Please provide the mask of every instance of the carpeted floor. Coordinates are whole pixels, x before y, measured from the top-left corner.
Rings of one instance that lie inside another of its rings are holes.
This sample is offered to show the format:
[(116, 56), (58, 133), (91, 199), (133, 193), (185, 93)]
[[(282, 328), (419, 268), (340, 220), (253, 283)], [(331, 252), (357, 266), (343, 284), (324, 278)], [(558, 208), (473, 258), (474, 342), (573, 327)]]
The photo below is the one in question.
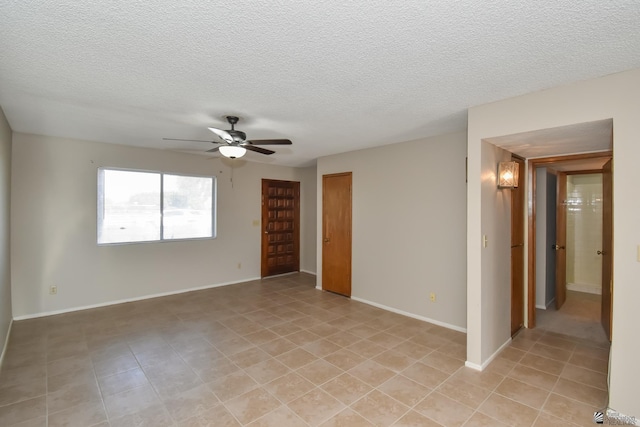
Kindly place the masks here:
[(591, 340), (596, 343), (604, 343), (608, 342), (606, 335), (600, 321), (601, 313), (601, 296), (599, 295), (573, 291), (567, 291), (567, 298), (565, 303), (560, 310), (556, 310), (554, 304), (546, 310), (536, 309), (536, 326), (540, 328), (554, 332), (585, 339)]

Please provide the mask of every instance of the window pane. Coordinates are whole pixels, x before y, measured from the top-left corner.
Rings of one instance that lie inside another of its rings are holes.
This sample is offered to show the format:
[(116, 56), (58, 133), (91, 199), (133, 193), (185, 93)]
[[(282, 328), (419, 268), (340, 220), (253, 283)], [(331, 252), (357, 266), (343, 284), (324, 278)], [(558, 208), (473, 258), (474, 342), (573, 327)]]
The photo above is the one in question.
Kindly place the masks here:
[(163, 187), (163, 239), (205, 238), (213, 236), (212, 202), (213, 198), (213, 177), (196, 177), (164, 174)]
[(101, 169), (99, 174), (98, 203), (98, 243), (117, 243), (160, 240), (160, 174), (156, 173), (127, 171)]

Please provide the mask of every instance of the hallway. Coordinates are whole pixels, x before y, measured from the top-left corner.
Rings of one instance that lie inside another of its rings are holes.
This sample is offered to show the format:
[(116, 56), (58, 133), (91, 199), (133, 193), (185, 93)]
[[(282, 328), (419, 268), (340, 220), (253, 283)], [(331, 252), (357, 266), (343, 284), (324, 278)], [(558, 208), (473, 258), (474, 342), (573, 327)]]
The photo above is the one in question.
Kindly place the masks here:
[(537, 327), (546, 330), (578, 338), (587, 339), (592, 341), (596, 344), (607, 344), (607, 339), (600, 320), (601, 306), (601, 295), (572, 291), (567, 291), (567, 298), (565, 303), (560, 310), (556, 310), (553, 304), (546, 310), (536, 309), (536, 313)]

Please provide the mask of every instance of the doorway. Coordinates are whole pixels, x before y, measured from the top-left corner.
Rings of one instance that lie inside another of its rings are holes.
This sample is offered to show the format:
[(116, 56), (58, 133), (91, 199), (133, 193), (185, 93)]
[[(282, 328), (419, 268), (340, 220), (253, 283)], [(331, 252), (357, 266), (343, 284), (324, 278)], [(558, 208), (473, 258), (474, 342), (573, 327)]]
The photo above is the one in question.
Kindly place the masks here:
[(261, 276), (265, 277), (299, 271), (300, 233), (300, 182), (262, 179), (262, 225), (263, 229), (261, 243)]
[(611, 151), (578, 155), (536, 159), (529, 160), (529, 176), (533, 184), (530, 189), (531, 205), (529, 227), (528, 328), (537, 326), (560, 333), (598, 341), (610, 340), (610, 328), (605, 321), (610, 320), (610, 312), (605, 316), (605, 307), (611, 303), (611, 295), (606, 296), (605, 287), (610, 290), (611, 280), (605, 280), (600, 270), (601, 260), (603, 273), (613, 258), (602, 256), (611, 239), (605, 232), (607, 225), (611, 227), (612, 217), (603, 216), (606, 204), (611, 202), (611, 192), (605, 190), (602, 179), (605, 164), (611, 159)]
[[(606, 264), (603, 258), (604, 231), (603, 202), (609, 197), (603, 197), (603, 173), (598, 170), (557, 172), (551, 166), (537, 169), (538, 183), (546, 177), (556, 177), (556, 188), (547, 188), (546, 200), (555, 198), (555, 213), (547, 206), (547, 219), (543, 210), (539, 208), (537, 234), (538, 246), (536, 290), (536, 310), (538, 326), (547, 330), (587, 339), (593, 342), (606, 342), (605, 325), (601, 325), (602, 299), (602, 267)], [(544, 206), (544, 187), (537, 190), (537, 198)], [(540, 252), (547, 252), (548, 257), (540, 256)], [(552, 236), (552, 231), (557, 230), (557, 235)]]
[(352, 245), (351, 233), (352, 221), (352, 172), (323, 175), (322, 192), (322, 289), (349, 297), (351, 296), (351, 267)]

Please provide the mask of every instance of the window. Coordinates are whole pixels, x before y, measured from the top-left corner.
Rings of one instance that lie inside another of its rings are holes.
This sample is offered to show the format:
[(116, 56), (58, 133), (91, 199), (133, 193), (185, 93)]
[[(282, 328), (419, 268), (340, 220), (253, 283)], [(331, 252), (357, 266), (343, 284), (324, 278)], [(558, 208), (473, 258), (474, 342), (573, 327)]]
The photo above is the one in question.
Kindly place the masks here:
[(166, 174), (158, 172), (139, 171), (98, 168), (98, 244), (126, 243), (186, 239), (215, 238), (215, 177), (203, 177)]

